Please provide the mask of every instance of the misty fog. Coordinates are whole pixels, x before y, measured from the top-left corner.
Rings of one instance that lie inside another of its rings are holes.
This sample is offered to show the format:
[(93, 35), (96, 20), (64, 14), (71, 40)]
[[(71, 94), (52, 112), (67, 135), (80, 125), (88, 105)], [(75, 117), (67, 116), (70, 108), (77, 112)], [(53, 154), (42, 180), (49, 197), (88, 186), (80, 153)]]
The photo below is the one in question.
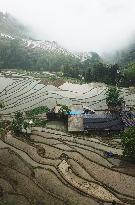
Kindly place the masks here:
[(100, 53), (108, 51), (113, 51), (126, 46), (133, 37), (135, 32), (135, 0), (115, 0), (111, 1), (107, 0), (37, 0), (28, 0), (0, 0), (0, 10), (6, 12), (11, 13), (14, 17), (18, 19), (26, 25), (31, 27), (36, 35), (37, 39), (56, 41), (61, 45), (71, 50), (76, 51), (95, 51)]

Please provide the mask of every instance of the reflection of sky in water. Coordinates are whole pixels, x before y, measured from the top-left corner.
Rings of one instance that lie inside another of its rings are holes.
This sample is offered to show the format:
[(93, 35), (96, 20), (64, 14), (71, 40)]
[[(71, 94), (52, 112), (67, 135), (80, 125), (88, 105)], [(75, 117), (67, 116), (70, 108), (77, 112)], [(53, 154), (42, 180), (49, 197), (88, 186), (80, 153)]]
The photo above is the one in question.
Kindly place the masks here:
[(64, 94), (62, 95), (66, 95), (68, 97), (73, 97), (74, 94), (74, 97), (78, 97), (80, 96), (81, 98), (85, 98), (85, 95), (87, 98), (87, 94), (90, 98), (91, 97), (95, 95), (98, 95), (105, 87), (105, 85), (103, 84), (98, 83), (82, 84), (83, 85), (68, 83), (69, 82), (65, 83), (61, 86), (58, 88), (62, 89)]
[[(35, 80), (29, 79), (22, 79), (22, 78), (13, 83), (13, 79), (8, 78), (0, 77), (0, 91), (1, 91), (6, 87), (6, 93), (5, 91), (0, 95), (0, 99), (1, 101), (2, 99), (5, 104), (5, 108), (1, 112), (6, 114), (18, 111), (21, 111), (28, 110), (35, 107), (40, 106), (47, 106), (50, 108), (54, 107), (57, 104), (64, 104), (69, 106), (76, 105), (84, 105), (89, 107), (90, 108), (95, 110), (106, 109), (107, 107), (104, 99), (105, 99), (106, 88), (105, 84), (97, 83), (93, 83), (80, 85), (78, 84), (66, 83), (59, 87), (58, 88), (52, 85), (48, 85), (46, 86), (38, 83), (40, 82)], [(124, 95), (125, 99), (127, 105), (131, 105), (134, 106), (135, 104), (135, 93), (131, 92), (130, 89), (125, 89), (124, 87), (122, 95)]]
[(0, 78), (0, 93), (4, 88), (5, 90), (5, 87), (13, 83), (13, 80), (9, 78), (1, 77)]

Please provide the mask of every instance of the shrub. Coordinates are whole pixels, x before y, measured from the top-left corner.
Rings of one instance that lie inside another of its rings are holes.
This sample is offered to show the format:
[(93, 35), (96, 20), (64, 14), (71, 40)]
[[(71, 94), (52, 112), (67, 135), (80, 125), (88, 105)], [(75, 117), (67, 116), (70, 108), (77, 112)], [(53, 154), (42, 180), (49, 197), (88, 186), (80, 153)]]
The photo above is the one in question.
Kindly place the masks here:
[(33, 117), (39, 114), (46, 113), (50, 110), (49, 109), (47, 106), (40, 106), (38, 107), (28, 111), (26, 111), (26, 115), (30, 118), (34, 118)]
[(23, 113), (22, 112), (18, 112), (14, 114), (16, 115), (15, 116), (12, 123), (12, 131), (18, 136), (22, 133), (22, 129), (25, 129), (26, 131), (27, 134), (27, 128), (29, 127), (29, 123), (26, 121), (28, 120), (23, 117)]
[(122, 145), (124, 149), (123, 154), (123, 156), (124, 158), (129, 160), (130, 161), (134, 161), (135, 163), (135, 127), (131, 127), (127, 129), (121, 134), (122, 141)]
[(0, 102), (0, 107), (1, 109), (4, 108), (4, 103), (2, 102)]
[(41, 127), (45, 127), (47, 122), (46, 120), (42, 119), (34, 119), (33, 124), (35, 126)]
[(71, 111), (72, 110), (67, 107), (69, 106), (63, 105), (62, 105), (59, 111), (59, 113), (64, 114), (69, 114)]
[(18, 112), (16, 113), (15, 114), (15, 118), (13, 120), (12, 125), (12, 129), (15, 134), (18, 135), (22, 132), (23, 125), (24, 121), (23, 114), (24, 113)]

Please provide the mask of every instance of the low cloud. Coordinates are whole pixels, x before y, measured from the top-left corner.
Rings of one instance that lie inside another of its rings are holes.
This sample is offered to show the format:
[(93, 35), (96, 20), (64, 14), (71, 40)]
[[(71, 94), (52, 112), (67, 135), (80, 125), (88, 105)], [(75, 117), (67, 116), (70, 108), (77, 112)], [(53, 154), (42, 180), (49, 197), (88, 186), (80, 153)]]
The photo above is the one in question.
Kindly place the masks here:
[(126, 46), (135, 32), (135, 0), (115, 0), (111, 1), (105, 0), (33, 0), (18, 0), (1, 0), (1, 10), (5, 11), (10, 13), (21, 21), (25, 24), (32, 27), (38, 38), (45, 40), (57, 41), (60, 44), (67, 48), (72, 50), (83, 51), (96, 51), (100, 53), (107, 51), (112, 51)]

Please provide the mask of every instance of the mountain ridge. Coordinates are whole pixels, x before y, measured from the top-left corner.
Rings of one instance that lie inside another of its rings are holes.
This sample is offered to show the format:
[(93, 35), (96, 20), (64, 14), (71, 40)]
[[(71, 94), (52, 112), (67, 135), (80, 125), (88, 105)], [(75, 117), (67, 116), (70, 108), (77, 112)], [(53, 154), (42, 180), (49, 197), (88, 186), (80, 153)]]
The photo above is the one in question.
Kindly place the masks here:
[(109, 51), (108, 51), (100, 57), (96, 52), (73, 52), (65, 48), (60, 45), (56, 41), (42, 40), (37, 39), (33, 37), (31, 32), (30, 29), (25, 26), (9, 14), (7, 13), (0, 12), (0, 39), (10, 41), (14, 40), (19, 39), (22, 47), (23, 45), (25, 49), (30, 49), (32, 53), (33, 52), (37, 52), (44, 53), (46, 52), (51, 54), (52, 55), (63, 55), (71, 57), (77, 59), (81, 62), (92, 58), (94, 53), (96, 53), (99, 57), (103, 59), (103, 61), (107, 63), (111, 63), (115, 64), (116, 63), (122, 66), (131, 63), (135, 62), (135, 37), (132, 41), (127, 48), (119, 50), (113, 53), (109, 53)]
[(21, 40), (24, 44), (25, 47), (28, 48), (36, 50), (45, 51), (56, 54), (61, 54), (74, 57), (77, 58), (82, 61), (86, 60), (92, 56), (92, 52), (73, 52), (59, 45), (56, 41), (42, 40), (38, 40), (28, 35), (28, 28), (27, 28), (24, 26), (22, 24), (9, 14), (7, 13), (3, 14), (5, 13), (0, 12), (0, 38), (4, 38), (8, 40), (12, 40), (17, 39)]

